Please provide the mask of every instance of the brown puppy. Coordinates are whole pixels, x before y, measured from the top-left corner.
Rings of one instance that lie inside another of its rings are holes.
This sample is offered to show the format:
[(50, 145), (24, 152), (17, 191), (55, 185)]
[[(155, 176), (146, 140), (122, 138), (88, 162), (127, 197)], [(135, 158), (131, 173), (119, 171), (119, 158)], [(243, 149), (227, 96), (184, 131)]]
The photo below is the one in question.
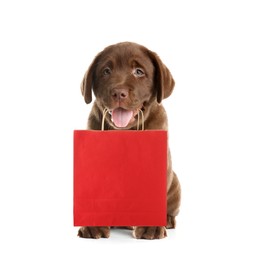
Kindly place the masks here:
[[(174, 87), (174, 81), (170, 72), (155, 53), (142, 46), (135, 43), (124, 42), (109, 46), (98, 54), (90, 66), (83, 79), (81, 86), (81, 90), (87, 104), (91, 103), (92, 99), (92, 91), (94, 92), (96, 99), (93, 105), (88, 121), (88, 129), (97, 130), (101, 130), (101, 125), (103, 110), (107, 109), (110, 114), (105, 120), (105, 130), (122, 129), (137, 130), (137, 115), (140, 108), (143, 112), (144, 116), (145, 129), (162, 129), (167, 130), (167, 118), (166, 113), (160, 101), (170, 96)], [(167, 228), (175, 228), (175, 218), (179, 211), (180, 201), (180, 185), (177, 176), (172, 170), (170, 152), (168, 152), (167, 181)], [(162, 238), (166, 237), (166, 231), (165, 227), (134, 227), (134, 237), (139, 238), (151, 239)], [(81, 227), (78, 234), (80, 237), (91, 238), (109, 237), (110, 227)]]

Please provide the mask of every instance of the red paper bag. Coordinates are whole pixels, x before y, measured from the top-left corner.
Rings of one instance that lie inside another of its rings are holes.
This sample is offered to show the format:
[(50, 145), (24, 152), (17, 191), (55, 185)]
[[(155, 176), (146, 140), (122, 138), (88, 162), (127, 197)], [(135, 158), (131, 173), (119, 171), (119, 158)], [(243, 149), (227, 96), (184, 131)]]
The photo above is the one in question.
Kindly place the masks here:
[(166, 213), (167, 203), (166, 199), (167, 163), (167, 132), (159, 130), (151, 131), (108, 131), (74, 130), (74, 226), (166, 226)]

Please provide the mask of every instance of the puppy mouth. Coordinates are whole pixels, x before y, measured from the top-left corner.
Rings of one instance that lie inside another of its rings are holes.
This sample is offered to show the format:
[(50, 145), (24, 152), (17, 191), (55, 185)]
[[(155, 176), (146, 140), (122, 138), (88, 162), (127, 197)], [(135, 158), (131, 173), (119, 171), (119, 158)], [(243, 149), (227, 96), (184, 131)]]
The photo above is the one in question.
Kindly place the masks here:
[(116, 127), (121, 128), (127, 127), (127, 126), (135, 121), (135, 118), (139, 112), (140, 109), (130, 110), (125, 109), (121, 107), (118, 107), (110, 111), (109, 112), (111, 116), (111, 120), (114, 124)]

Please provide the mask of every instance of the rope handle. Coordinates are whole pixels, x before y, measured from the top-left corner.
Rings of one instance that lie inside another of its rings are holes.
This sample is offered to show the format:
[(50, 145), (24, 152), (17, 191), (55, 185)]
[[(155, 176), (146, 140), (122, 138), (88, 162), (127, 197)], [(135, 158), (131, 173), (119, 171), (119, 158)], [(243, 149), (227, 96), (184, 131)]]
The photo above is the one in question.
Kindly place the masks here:
[[(140, 119), (140, 115), (141, 113), (141, 118), (142, 122), (141, 129), (143, 132), (144, 128), (144, 115), (142, 110), (140, 109), (138, 110), (137, 119), (137, 130), (139, 130)], [(102, 122), (101, 126), (101, 130), (104, 131), (105, 120), (106, 116), (109, 111), (106, 107), (103, 111)]]

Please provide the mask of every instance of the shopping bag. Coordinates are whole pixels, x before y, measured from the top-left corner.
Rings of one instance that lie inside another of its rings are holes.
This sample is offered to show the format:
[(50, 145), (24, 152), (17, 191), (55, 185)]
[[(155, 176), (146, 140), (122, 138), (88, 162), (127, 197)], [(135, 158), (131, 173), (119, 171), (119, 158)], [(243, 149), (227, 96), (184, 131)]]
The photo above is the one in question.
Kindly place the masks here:
[(133, 131), (119, 131), (115, 130), (107, 131), (81, 130), (74, 130), (74, 226), (166, 226), (166, 214), (167, 202), (166, 198), (167, 164), (167, 131), (157, 130)]

